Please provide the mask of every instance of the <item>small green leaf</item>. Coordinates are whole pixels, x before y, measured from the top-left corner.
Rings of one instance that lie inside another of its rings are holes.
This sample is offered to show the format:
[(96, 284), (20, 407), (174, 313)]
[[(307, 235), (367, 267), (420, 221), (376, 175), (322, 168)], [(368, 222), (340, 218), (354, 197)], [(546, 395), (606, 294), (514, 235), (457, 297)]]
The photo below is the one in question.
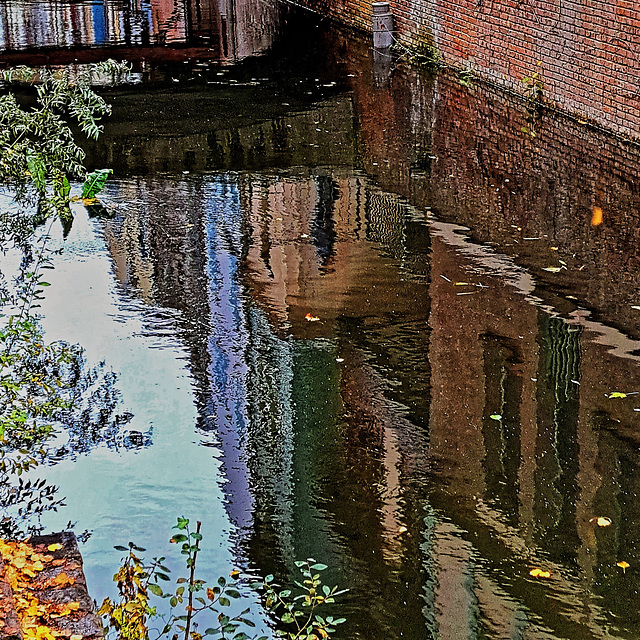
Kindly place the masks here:
[(494, 420), (498, 421), (502, 420), (502, 415), (498, 414), (494, 414), (490, 415), (490, 418)]
[(177, 534), (171, 537), (170, 542), (173, 543), (178, 543), (183, 542), (187, 540), (187, 536), (183, 534)]
[(163, 592), (160, 586), (156, 584), (149, 584), (148, 587), (149, 591), (155, 595), (161, 597), (162, 597), (163, 593)]
[(328, 568), (327, 565), (320, 563), (318, 563), (311, 565), (311, 567), (309, 567), (315, 571), (322, 571), (327, 569)]
[[(109, 176), (113, 173), (112, 169), (99, 169), (88, 175), (85, 180), (82, 187), (82, 199), (87, 199), (95, 197), (103, 188)], [(178, 525), (180, 525), (180, 517), (178, 520)], [(185, 528), (179, 526), (177, 528)], [(185, 521), (188, 525), (188, 520)]]
[(40, 193), (44, 193), (46, 190), (46, 169), (42, 158), (38, 155), (33, 155), (31, 154), (27, 156), (27, 165), (35, 186)]

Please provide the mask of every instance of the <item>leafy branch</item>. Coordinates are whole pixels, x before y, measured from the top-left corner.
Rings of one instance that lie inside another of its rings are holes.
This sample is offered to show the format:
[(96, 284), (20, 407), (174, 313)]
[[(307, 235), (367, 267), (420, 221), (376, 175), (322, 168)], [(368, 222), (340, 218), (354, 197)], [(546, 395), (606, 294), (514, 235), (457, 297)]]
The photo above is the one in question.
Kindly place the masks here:
[[(189, 529), (189, 519), (179, 518), (170, 542), (181, 545), (181, 554), (186, 556), (187, 577), (178, 577), (173, 588), (165, 591), (159, 583), (171, 581), (164, 557), (155, 558), (147, 565), (137, 553), (145, 550), (130, 542), (128, 547), (118, 546), (114, 548), (129, 552), (114, 579), (118, 586), (119, 600), (105, 599), (98, 612), (105, 620), (108, 628), (115, 632), (118, 640), (149, 640), (150, 621), (158, 617), (164, 624), (156, 630), (155, 639), (171, 636), (171, 640), (202, 640), (206, 636), (227, 640), (269, 640), (266, 636), (249, 636), (247, 632), (255, 627), (255, 623), (247, 617), (248, 608), (235, 615), (225, 613), (233, 601), (241, 598), (239, 572), (233, 570), (230, 581), (221, 575), (214, 586), (208, 588), (205, 581), (196, 577), (196, 565), (202, 539), (199, 521), (194, 532)], [(346, 591), (322, 585), (318, 572), (328, 567), (311, 560), (296, 562), (304, 581), (295, 583), (302, 591), (294, 596), (291, 590), (281, 589), (270, 574), (263, 581), (251, 584), (252, 588), (264, 593), (266, 605), (277, 621), (276, 635), (291, 640), (318, 640), (329, 637), (345, 619), (318, 615), (319, 606), (335, 604), (335, 597)], [(199, 632), (196, 617), (206, 612), (212, 613), (218, 624)], [(171, 608), (168, 614), (162, 616), (150, 602), (150, 596), (168, 600)]]

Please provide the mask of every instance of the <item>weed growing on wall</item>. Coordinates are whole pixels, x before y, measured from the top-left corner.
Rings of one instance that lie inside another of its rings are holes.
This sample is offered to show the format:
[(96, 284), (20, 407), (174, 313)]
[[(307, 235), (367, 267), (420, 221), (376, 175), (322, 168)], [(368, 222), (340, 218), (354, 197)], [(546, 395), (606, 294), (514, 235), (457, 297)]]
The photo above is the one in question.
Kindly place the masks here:
[(539, 123), (542, 115), (545, 85), (543, 80), (541, 67), (542, 63), (538, 61), (538, 66), (537, 70), (528, 76), (523, 77), (522, 82), (524, 86), (525, 108), (525, 112), (524, 116), (527, 124), (521, 128), (522, 132), (528, 135), (533, 139), (537, 136), (537, 126)]

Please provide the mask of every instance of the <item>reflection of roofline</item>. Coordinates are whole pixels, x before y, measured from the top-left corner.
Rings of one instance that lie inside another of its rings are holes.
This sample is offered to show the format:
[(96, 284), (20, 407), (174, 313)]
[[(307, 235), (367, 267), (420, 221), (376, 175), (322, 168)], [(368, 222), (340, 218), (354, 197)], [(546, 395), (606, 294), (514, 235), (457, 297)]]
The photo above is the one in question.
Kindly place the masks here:
[(0, 52), (0, 67), (13, 66), (25, 64), (30, 66), (59, 65), (75, 63), (86, 63), (99, 62), (109, 58), (124, 59), (133, 63), (144, 61), (163, 62), (180, 62), (190, 59), (196, 59), (219, 61), (222, 65), (231, 61), (221, 57), (219, 49), (203, 46), (198, 47), (185, 45), (168, 47), (148, 46), (133, 47), (129, 46), (97, 47), (91, 48), (50, 49), (17, 51), (18, 50)]

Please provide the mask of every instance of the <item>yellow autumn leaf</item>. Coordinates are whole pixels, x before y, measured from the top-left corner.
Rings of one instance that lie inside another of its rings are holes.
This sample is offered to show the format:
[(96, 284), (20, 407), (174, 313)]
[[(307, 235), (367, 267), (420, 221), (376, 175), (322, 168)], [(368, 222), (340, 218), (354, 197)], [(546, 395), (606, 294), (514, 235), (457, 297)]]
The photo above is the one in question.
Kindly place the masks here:
[(620, 561), (616, 563), (617, 566), (623, 569), (623, 572), (626, 572), (626, 569), (630, 567), (630, 564), (625, 561)]
[(589, 522), (595, 523), (597, 526), (602, 527), (607, 527), (611, 525), (612, 524), (612, 520), (610, 518), (606, 517), (594, 517), (589, 520)]
[(55, 636), (53, 635), (52, 630), (48, 627), (44, 625), (39, 625), (36, 630), (35, 636), (37, 640), (55, 640)]
[(83, 636), (79, 634), (75, 634), (70, 636), (70, 640), (83, 640)]
[(309, 321), (307, 322), (313, 322), (318, 321), (321, 319), (319, 317), (315, 316), (314, 317), (311, 313), (307, 313), (305, 316), (305, 320)]
[(62, 549), (62, 545), (58, 543), (56, 543), (48, 545), (47, 549), (52, 552)]
[(602, 224), (603, 218), (603, 213), (601, 208), (597, 206), (593, 207), (591, 222), (591, 226), (598, 226)]
[(529, 574), (533, 577), (540, 578), (544, 578), (546, 579), (551, 577), (551, 572), (547, 571), (538, 568), (534, 568), (530, 570)]

